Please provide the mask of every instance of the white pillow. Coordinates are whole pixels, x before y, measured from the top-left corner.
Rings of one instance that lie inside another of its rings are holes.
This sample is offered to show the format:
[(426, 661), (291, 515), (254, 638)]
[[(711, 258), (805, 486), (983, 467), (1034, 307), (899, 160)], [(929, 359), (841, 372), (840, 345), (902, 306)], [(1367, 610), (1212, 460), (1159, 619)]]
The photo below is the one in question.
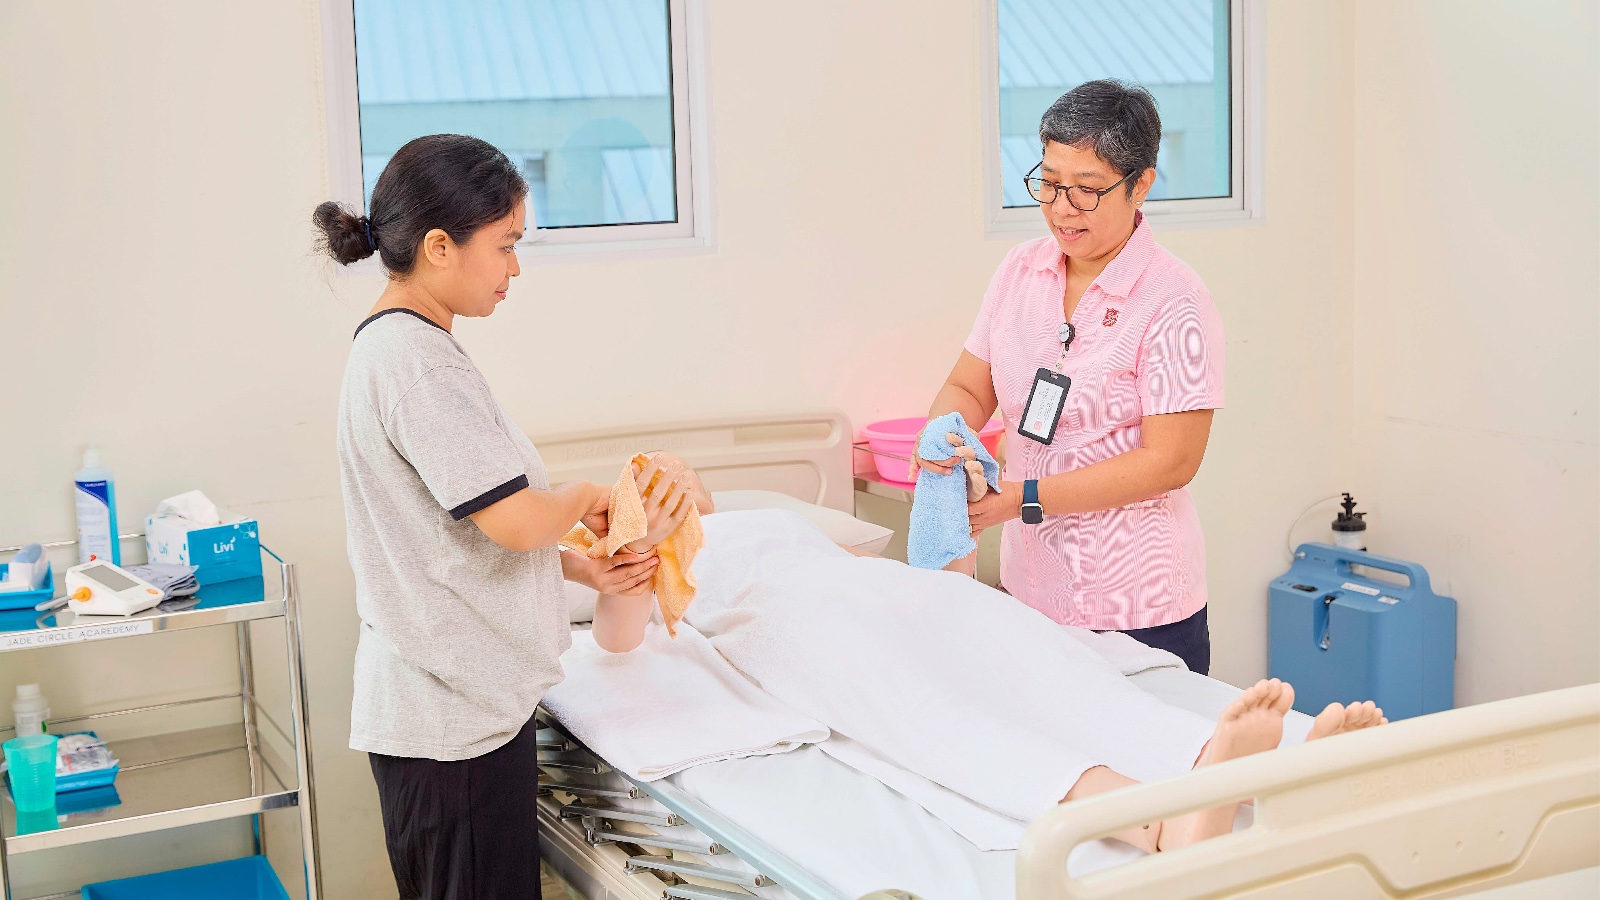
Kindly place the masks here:
[[(861, 520), (845, 512), (809, 503), (780, 492), (760, 490), (713, 491), (714, 508), (719, 512), (761, 509), (785, 509), (799, 514), (824, 533), (830, 541), (869, 553), (881, 553), (894, 535), (894, 530)], [(563, 581), (569, 613), (569, 621), (574, 624), (592, 622), (598, 593), (593, 589), (570, 581)]]
[(881, 553), (895, 534), (892, 529), (861, 520), (846, 512), (810, 503), (779, 492), (762, 490), (713, 491), (714, 506), (717, 512), (759, 509), (782, 509), (794, 512), (805, 518), (825, 534), (832, 542), (870, 553)]

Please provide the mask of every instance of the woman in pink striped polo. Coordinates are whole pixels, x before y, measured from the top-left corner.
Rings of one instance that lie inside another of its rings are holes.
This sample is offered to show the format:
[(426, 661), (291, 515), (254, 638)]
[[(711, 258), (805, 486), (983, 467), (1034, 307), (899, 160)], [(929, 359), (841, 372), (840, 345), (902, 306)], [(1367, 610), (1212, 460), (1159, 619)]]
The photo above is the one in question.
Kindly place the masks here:
[[(964, 350), (929, 411), (931, 417), (958, 410), (970, 424), (985, 422), (999, 409), (1007, 426), (1007, 452), (1001, 490), (969, 505), (973, 533), (1004, 523), (1001, 584), (1009, 593), (1059, 622), (1102, 631), (1117, 630), (1181, 656), (1192, 671), (1207, 673), (1210, 659), (1204, 545), (1200, 522), (1187, 486), (1201, 463), (1215, 410), (1223, 406), (1224, 331), (1210, 295), (1198, 275), (1157, 243), (1140, 209), (1155, 179), (1160, 123), (1153, 98), (1143, 88), (1096, 80), (1065, 94), (1048, 109), (1041, 123), (1042, 162), (1026, 178), (1051, 233), (1013, 248), (994, 276)], [(918, 466), (945, 473), (949, 466), (917, 459)]]

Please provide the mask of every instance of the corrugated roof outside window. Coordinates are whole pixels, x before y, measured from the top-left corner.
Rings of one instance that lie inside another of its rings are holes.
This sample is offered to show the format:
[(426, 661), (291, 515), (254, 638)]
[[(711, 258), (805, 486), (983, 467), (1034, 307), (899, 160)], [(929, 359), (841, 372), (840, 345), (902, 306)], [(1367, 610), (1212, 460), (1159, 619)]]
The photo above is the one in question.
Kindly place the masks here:
[(997, 55), (999, 90), (1002, 207), (1032, 207), (1020, 178), (1040, 159), (1038, 130), (1041, 117), (1056, 97), (1092, 79), (1113, 78), (1140, 85), (1154, 94), (1162, 120), (1162, 139), (1151, 200), (1227, 197), (1231, 189), (1229, 26), (1229, 0), (997, 0)]
[(1110, 75), (1146, 85), (1205, 84), (1213, 81), (1213, 0), (999, 0), (1000, 88), (1069, 87)]
[(384, 166), (399, 147), (420, 135), (445, 132), (467, 134), (489, 141), (519, 162), (528, 178), (535, 221), (541, 229), (674, 222), (678, 219), (670, 48), (670, 8), (664, 0), (354, 0), (363, 182), (368, 198)]
[(601, 98), (660, 97), (670, 94), (668, 46), (654, 37), (666, 32), (668, 11), (663, 0), (384, 0), (362, 0), (355, 4), (359, 90), (362, 104), (384, 104)]

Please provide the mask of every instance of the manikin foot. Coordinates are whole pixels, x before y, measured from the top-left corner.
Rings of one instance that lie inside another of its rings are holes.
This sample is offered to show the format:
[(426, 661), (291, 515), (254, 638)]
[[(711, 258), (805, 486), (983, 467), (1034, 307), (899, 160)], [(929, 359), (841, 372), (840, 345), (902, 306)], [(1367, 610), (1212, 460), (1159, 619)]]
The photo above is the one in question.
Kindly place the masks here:
[[(1293, 703), (1294, 692), (1291, 686), (1276, 679), (1259, 681), (1233, 701), (1220, 715), (1216, 730), (1196, 762), (1196, 768), (1211, 765), (1277, 748), (1282, 737), (1283, 719)], [(1168, 851), (1231, 832), (1238, 803), (1234, 803), (1181, 816), (1162, 822), (1157, 849)]]
[(1277, 679), (1259, 681), (1234, 700), (1220, 715), (1216, 730), (1196, 763), (1196, 767), (1210, 765), (1276, 748), (1282, 737), (1283, 719), (1293, 704), (1294, 694), (1292, 686)]
[(1313, 725), (1306, 737), (1307, 741), (1377, 726), (1388, 722), (1383, 713), (1372, 701), (1345, 705), (1334, 703), (1330, 704), (1314, 718)]

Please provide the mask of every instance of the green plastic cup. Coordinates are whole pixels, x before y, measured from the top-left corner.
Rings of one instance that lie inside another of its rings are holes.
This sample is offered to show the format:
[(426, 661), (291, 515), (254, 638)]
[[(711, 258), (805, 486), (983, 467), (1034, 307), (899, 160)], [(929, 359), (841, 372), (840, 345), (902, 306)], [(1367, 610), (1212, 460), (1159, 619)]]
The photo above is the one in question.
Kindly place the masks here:
[(1, 745), (8, 768), (12, 795), (18, 811), (32, 812), (44, 810), (54, 806), (56, 797), (56, 762), (58, 737), (45, 734), (14, 738)]
[(16, 831), (18, 835), (37, 833), (56, 829), (60, 827), (59, 816), (56, 806), (52, 805), (42, 810), (32, 811), (18, 809), (16, 815)]

